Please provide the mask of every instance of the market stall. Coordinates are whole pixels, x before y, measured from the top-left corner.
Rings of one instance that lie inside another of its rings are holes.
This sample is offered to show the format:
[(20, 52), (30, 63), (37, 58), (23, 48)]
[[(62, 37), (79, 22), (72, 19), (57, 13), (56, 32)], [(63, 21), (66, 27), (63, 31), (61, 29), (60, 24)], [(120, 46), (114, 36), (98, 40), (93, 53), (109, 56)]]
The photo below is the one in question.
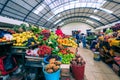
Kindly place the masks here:
[(120, 67), (119, 65), (120, 51), (120, 41), (119, 37), (120, 33), (119, 28), (120, 27), (119, 24), (116, 24), (115, 26), (110, 29), (106, 29), (104, 33), (104, 35), (103, 35), (98, 38), (99, 39), (96, 46), (96, 49), (100, 52), (101, 60), (107, 64), (119, 75), (120, 75), (120, 69), (119, 71)]
[[(49, 31), (51, 30), (38, 28), (36, 26), (30, 25), (30, 28), (26, 27), (26, 25), (22, 24), (16, 28), (12, 28), (14, 29), (6, 31), (10, 33), (10, 35), (4, 35), (1, 38), (0, 42), (2, 43), (6, 43), (6, 41), (10, 43), (12, 40), (13, 42), (11, 43), (13, 43), (10, 48), (10, 54), (15, 57), (17, 64), (17, 69), (15, 70), (19, 72), (13, 74), (10, 78), (11, 80), (15, 78), (17, 79), (19, 77), (14, 74), (20, 75), (19, 74), (21, 71), (21, 69), (25, 70), (22, 72), (25, 74), (21, 75), (21, 80), (24, 78), (26, 79), (31, 78), (36, 80), (41, 79), (43, 80), (44, 79), (48, 80), (48, 76), (49, 78), (51, 75), (55, 75), (57, 76), (55, 80), (58, 80), (60, 77), (60, 72), (62, 67), (59, 66), (62, 64), (67, 64), (68, 66), (70, 65), (70, 61), (77, 55), (78, 47), (77, 43), (76, 43), (74, 38), (72, 36), (66, 35), (62, 36), (58, 36), (53, 32)], [(81, 66), (83, 62), (80, 61), (83, 60), (83, 58), (80, 60), (79, 59), (77, 63), (81, 63)], [(23, 77), (26, 75), (28, 77)], [(35, 69), (34, 70), (34, 71), (31, 70)], [(50, 78), (53, 79), (52, 77)], [(54, 66), (53, 64), (54, 62)], [(74, 64), (73, 62), (72, 64)], [(4, 30), (3, 31), (4, 33)], [(77, 62), (77, 59), (76, 60)], [(57, 74), (59, 75), (56, 75)], [(31, 75), (33, 76), (30, 76)]]

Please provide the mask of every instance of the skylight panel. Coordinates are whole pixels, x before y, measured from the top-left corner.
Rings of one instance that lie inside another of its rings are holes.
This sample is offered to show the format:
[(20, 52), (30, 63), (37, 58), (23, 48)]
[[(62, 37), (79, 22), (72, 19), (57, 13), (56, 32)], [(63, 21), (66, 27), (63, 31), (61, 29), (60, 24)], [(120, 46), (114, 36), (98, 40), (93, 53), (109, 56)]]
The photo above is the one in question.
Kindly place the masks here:
[(98, 20), (99, 20), (101, 19), (95, 16), (89, 16), (92, 18)]
[(69, 5), (65, 5), (67, 6), (64, 6), (64, 10), (68, 10), (69, 9)]
[(97, 8), (96, 10), (95, 8), (94, 13), (98, 12)]
[(60, 15), (60, 14), (56, 16), (58, 17), (62, 16)]
[(89, 7), (93, 6), (93, 3), (87, 3), (87, 5), (85, 6)]
[(86, 20), (86, 22), (93, 24), (94, 24), (94, 22), (89, 20)]
[(53, 13), (56, 14), (60, 12), (64, 11), (64, 7), (59, 7), (61, 8), (58, 8), (54, 11), (53, 9)]
[(80, 3), (76, 3), (75, 6), (76, 7), (81, 7)]
[(46, 3), (49, 4), (51, 3), (51, 0), (45, 0)]
[(56, 15), (51, 16), (51, 17), (47, 19), (48, 21), (54, 17)]
[(54, 4), (50, 4), (49, 6), (51, 9), (55, 7)]
[(70, 4), (69, 6), (71, 8), (69, 9), (74, 8), (74, 4)]
[[(54, 14), (53, 16), (52, 16), (46, 20), (50, 21), (54, 16), (55, 18), (55, 16)], [(62, 15), (60, 15), (60, 14), (56, 16), (59, 17)]]
[(40, 14), (38, 13), (41, 12), (45, 7), (44, 3), (43, 5), (42, 3), (38, 8), (34, 10), (35, 15), (36, 14)]
[(79, 3), (79, 0), (74, 0), (68, 3), (73, 4)]
[(99, 0), (97, 2), (101, 3), (106, 0)]
[(86, 7), (86, 3), (81, 3), (81, 7)]
[(53, 24), (56, 24), (62, 20), (60, 19)]
[[(103, 0), (86, 0), (81, 2), (78, 0), (72, 0), (72, 1), (68, 3), (64, 3), (64, 4), (56, 8), (54, 8), (55, 6), (54, 5), (50, 5), (50, 9), (51, 8), (53, 13), (56, 14), (62, 12), (62, 11), (74, 8), (82, 7), (86, 7), (99, 8), (97, 9), (101, 8), (101, 6), (107, 1)], [(52, 9), (53, 8), (55, 9)]]
[(113, 13), (113, 11), (107, 10), (109, 9), (101, 8), (100, 9), (108, 13)]

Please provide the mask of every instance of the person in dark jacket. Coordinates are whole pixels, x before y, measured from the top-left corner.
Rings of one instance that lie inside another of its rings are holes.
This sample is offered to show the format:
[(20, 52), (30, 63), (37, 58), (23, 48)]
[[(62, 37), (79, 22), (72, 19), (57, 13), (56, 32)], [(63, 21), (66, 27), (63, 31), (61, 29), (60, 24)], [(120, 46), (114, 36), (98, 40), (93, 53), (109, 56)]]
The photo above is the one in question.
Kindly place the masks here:
[(81, 39), (83, 46), (83, 48), (86, 48), (86, 37), (84, 33), (82, 33), (81, 36), (82, 36)]
[(77, 39), (76, 43), (77, 42), (79, 48), (80, 39), (80, 35), (78, 31), (76, 33), (76, 41)]

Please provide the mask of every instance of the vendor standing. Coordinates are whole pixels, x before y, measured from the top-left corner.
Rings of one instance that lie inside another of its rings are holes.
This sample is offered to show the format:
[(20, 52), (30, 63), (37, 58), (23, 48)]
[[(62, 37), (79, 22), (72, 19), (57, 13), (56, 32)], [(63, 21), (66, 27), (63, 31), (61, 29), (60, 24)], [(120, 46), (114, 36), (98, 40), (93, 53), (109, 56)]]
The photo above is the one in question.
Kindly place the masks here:
[(64, 35), (61, 29), (60, 30), (61, 26), (57, 26), (57, 30), (54, 32), (58, 35), (57, 36), (63, 37)]

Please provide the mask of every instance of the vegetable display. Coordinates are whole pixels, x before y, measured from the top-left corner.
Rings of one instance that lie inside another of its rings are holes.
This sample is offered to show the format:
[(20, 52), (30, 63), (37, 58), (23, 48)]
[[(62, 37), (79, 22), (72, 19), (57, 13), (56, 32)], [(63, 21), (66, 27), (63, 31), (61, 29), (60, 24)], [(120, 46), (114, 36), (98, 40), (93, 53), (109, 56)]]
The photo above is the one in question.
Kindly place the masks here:
[(75, 53), (72, 52), (66, 48), (63, 48), (63, 50), (62, 48), (58, 54), (62, 59), (62, 63), (65, 64), (69, 64), (73, 57), (74, 58), (75, 57)]
[(60, 69), (61, 62), (60, 61), (56, 61), (55, 58), (53, 58), (49, 60), (49, 64), (46, 65), (45, 70), (45, 71), (49, 73), (53, 73)]
[(47, 55), (51, 54), (52, 48), (46, 45), (42, 45), (37, 48), (39, 48), (38, 52), (37, 52), (39, 56), (44, 57), (46, 55)]
[(85, 62), (81, 56), (79, 55), (81, 54), (77, 54), (76, 53), (75, 58), (74, 58), (69, 62), (73, 65), (77, 65), (81, 66), (85, 64)]
[[(69, 64), (71, 60), (71, 59), (75, 57), (75, 53), (77, 52), (73, 51), (75, 52), (71, 51), (73, 50), (77, 48), (77, 45), (73, 37), (69, 36), (70, 35), (65, 35), (62, 37), (58, 36), (53, 32), (47, 29), (42, 29), (41, 27), (41, 29), (33, 25), (29, 25), (29, 28), (26, 28), (28, 27), (24, 24), (22, 24), (22, 25), (14, 27), (14, 30), (17, 32), (11, 31), (10, 30), (8, 31), (14, 33), (13, 35), (12, 33), (13, 39), (11, 40), (15, 40), (14, 44), (12, 45), (22, 47), (27, 47), (32, 45), (39, 44), (38, 48), (34, 50), (30, 49), (26, 51), (26, 54), (29, 56), (36, 56), (43, 57), (47, 55), (53, 54), (59, 56), (61, 59), (62, 57), (62, 63), (65, 64)], [(6, 39), (2, 34), (1, 37), (2, 38), (4, 39), (2, 40)], [(71, 50), (66, 47), (70, 47), (74, 48), (74, 49), (71, 49)], [(50, 71), (46, 70), (49, 72), (53, 70), (48, 70)], [(55, 71), (54, 69), (53, 71)]]

